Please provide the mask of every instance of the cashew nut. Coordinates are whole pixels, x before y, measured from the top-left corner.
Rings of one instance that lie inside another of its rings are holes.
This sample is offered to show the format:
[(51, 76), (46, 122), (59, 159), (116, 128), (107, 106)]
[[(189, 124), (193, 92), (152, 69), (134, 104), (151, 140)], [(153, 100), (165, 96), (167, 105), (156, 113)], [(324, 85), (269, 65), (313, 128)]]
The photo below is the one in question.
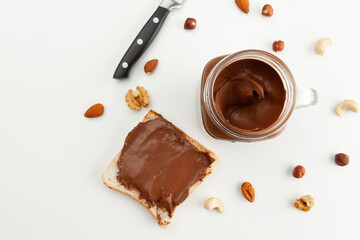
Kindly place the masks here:
[(205, 209), (210, 210), (216, 208), (220, 213), (224, 213), (225, 209), (225, 205), (224, 204), (219, 198), (213, 197), (205, 201), (204, 206)]
[(315, 50), (317, 54), (321, 55), (325, 55), (324, 54), (326, 50), (326, 46), (332, 45), (332, 40), (329, 38), (320, 38), (322, 39), (318, 40), (315, 46)]
[(349, 110), (356, 113), (359, 109), (359, 103), (353, 100), (344, 100), (344, 101), (338, 104), (335, 109), (335, 113), (339, 116), (341, 116), (343, 115), (345, 110)]

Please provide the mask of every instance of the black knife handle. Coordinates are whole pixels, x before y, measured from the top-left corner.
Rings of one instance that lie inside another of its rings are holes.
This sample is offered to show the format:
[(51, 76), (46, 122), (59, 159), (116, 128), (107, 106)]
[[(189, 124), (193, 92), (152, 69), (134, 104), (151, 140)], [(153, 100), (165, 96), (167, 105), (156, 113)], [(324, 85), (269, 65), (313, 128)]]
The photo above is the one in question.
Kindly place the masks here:
[(159, 6), (155, 12), (142, 29), (133, 42), (120, 62), (114, 74), (113, 79), (119, 79), (128, 77), (129, 73), (131, 69), (134, 64), (148, 47), (159, 31), (165, 20), (170, 10), (167, 9)]

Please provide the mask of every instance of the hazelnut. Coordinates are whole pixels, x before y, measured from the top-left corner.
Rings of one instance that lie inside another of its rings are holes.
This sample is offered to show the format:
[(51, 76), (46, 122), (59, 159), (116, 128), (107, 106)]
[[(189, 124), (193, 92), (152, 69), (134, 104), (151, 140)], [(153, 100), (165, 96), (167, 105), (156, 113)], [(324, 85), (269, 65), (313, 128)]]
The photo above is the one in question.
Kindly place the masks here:
[(196, 21), (194, 18), (187, 18), (184, 25), (184, 29), (191, 30), (195, 29), (196, 27), (197, 22)]
[(339, 153), (335, 155), (335, 163), (340, 166), (345, 166), (349, 164), (349, 156), (347, 154), (341, 153)]
[(285, 46), (285, 43), (281, 40), (277, 40), (279, 41), (274, 41), (273, 46), (272, 44), (273, 50), (273, 51), (278, 52), (283, 50)]
[(273, 9), (271, 5), (267, 4), (265, 6), (264, 4), (262, 11), (262, 15), (269, 17), (271, 17), (273, 14)]
[(295, 167), (293, 171), (293, 176), (296, 178), (302, 178), (305, 174), (306, 170), (303, 166), (299, 165)]

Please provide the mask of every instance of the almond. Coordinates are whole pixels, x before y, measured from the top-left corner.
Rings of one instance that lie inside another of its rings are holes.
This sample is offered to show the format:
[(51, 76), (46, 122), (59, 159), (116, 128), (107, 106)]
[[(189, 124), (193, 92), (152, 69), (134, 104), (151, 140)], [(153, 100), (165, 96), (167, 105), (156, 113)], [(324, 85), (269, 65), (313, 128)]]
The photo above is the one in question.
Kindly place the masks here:
[(250, 202), (254, 202), (255, 196), (255, 191), (252, 185), (248, 182), (244, 182), (241, 187), (242, 194), (243, 194), (246, 199)]
[(98, 103), (99, 104), (96, 104), (92, 106), (85, 112), (84, 116), (88, 118), (93, 118), (98, 117), (102, 115), (104, 111), (104, 106), (102, 104)]
[(240, 9), (245, 13), (248, 14), (249, 12), (249, 0), (235, 0), (235, 2)]
[(153, 59), (149, 61), (145, 64), (144, 69), (145, 73), (152, 73), (156, 68), (158, 64), (158, 59)]

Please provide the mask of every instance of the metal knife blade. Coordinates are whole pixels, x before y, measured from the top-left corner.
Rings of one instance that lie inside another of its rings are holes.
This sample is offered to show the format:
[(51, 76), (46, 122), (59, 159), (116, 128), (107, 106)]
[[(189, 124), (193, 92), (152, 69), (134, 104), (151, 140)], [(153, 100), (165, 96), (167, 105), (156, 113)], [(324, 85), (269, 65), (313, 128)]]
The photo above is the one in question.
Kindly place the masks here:
[(160, 6), (165, 8), (169, 10), (171, 10), (175, 8), (180, 8), (182, 5), (184, 1), (185, 0), (163, 0), (160, 5)]

